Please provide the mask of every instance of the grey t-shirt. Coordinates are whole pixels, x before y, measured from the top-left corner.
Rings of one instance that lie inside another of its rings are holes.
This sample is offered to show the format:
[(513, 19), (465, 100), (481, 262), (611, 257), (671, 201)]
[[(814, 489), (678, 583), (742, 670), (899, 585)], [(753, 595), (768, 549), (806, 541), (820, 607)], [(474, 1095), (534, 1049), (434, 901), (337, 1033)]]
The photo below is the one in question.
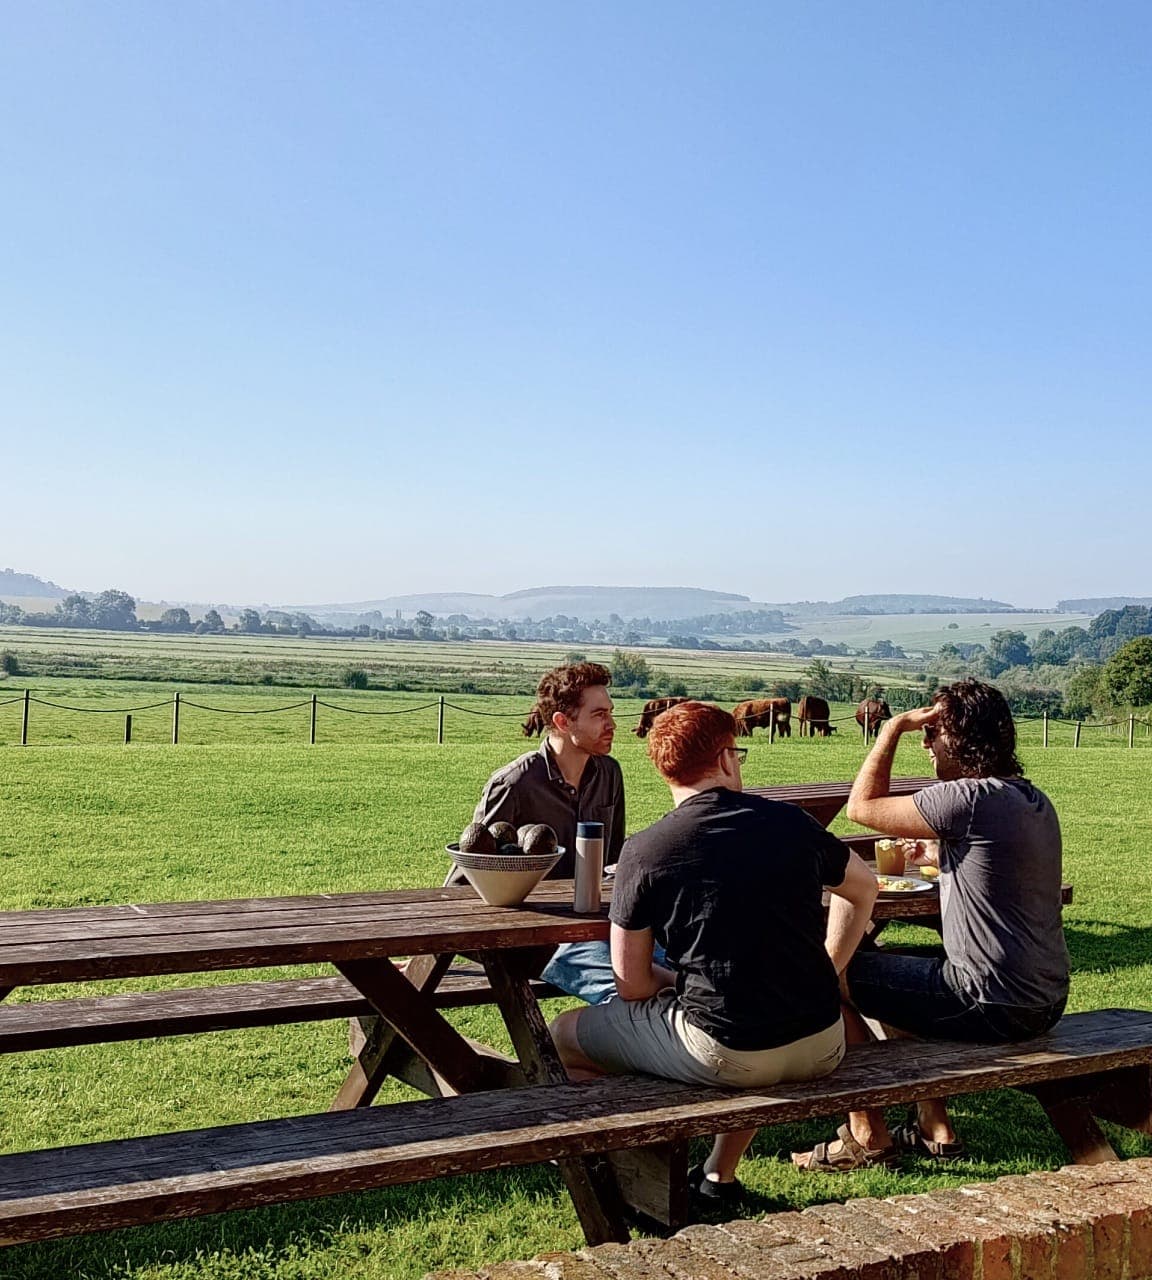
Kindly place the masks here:
[(1057, 815), (1048, 797), (1024, 778), (962, 778), (929, 786), (914, 796), (919, 812), (940, 838), (940, 886), (944, 950), (964, 989), (978, 1001), (1032, 1008), (1056, 1004), (1068, 995), (1069, 959), (1061, 918), (1061, 834)]

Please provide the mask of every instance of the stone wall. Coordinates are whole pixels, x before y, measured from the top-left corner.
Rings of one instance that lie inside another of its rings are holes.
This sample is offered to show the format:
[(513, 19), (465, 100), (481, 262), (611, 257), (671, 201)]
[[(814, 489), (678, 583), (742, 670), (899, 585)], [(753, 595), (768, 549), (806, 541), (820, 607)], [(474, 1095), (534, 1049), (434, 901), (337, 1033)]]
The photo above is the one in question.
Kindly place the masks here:
[(526, 1262), (504, 1262), (476, 1271), (444, 1271), (427, 1280), (1152, 1280), (1152, 1158), (1148, 1158), (1003, 1178), (991, 1183), (878, 1200), (862, 1199), (771, 1215), (759, 1221), (736, 1220), (716, 1226), (694, 1225), (665, 1240), (644, 1239), (549, 1255)]

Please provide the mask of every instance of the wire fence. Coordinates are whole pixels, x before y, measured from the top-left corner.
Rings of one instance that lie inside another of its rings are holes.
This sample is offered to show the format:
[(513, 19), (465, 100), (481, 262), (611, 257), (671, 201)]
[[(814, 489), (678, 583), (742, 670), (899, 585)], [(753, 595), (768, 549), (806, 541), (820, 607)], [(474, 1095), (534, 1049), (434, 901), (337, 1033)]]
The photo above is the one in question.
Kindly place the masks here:
[[(222, 716), (273, 716), (308, 709), (307, 742), (316, 745), (320, 709), (340, 715), (367, 717), (386, 717), (435, 712), (434, 740), (440, 745), (446, 741), (446, 712), (489, 719), (521, 721), (526, 736), (535, 736), (541, 730), (534, 708), (524, 711), (488, 711), (448, 701), (444, 695), (414, 706), (383, 708), (355, 707), (332, 702), (313, 694), (307, 698), (274, 707), (244, 708), (215, 706), (188, 699), (177, 690), (170, 699), (124, 707), (100, 707), (78, 706), (33, 696), (30, 690), (0, 701), (0, 707), (21, 703), (20, 746), (29, 745), (33, 706), (71, 713), (124, 716), (124, 744), (132, 743), (133, 715), (169, 707), (171, 714), (170, 744), (179, 745), (181, 738), (181, 716), (187, 710)], [(1084, 731), (1109, 730), (1124, 737), (1129, 748), (1135, 747), (1136, 727), (1152, 730), (1152, 717), (1129, 716), (1096, 721), (1067, 719), (1043, 713), (1016, 715), (1016, 725), (1035, 723), (1041, 725), (1041, 746), (1049, 748), (1057, 726), (1072, 729), (1072, 746), (1079, 749)], [(857, 712), (852, 712), (807, 723), (810, 734), (814, 723), (818, 733), (831, 733), (833, 726), (851, 722), (860, 725), (862, 738), (868, 739), (881, 722), (864, 717), (863, 724)], [(633, 712), (616, 712), (616, 719), (640, 722), (654, 713), (650, 705)], [(766, 718), (756, 721), (757, 727), (771, 728)]]

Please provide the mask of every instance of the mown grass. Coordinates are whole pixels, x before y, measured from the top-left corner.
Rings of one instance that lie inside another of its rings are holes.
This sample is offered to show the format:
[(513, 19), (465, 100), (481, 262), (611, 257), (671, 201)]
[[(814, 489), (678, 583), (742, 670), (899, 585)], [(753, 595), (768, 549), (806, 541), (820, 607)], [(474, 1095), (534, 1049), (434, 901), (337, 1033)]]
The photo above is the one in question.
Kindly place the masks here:
[[(524, 744), (501, 730), (500, 740), (382, 745), (25, 748), (5, 751), (0, 776), (0, 905), (6, 908), (427, 885), (439, 882), (446, 864), (442, 846), (458, 834), (486, 776)], [(419, 1277), (429, 1270), (577, 1246), (580, 1232), (555, 1170), (541, 1167), (7, 1250), (2, 1273), (13, 1280), (86, 1277), (96, 1280), (309, 1280), (353, 1274), (369, 1278)], [(0, 1060), (0, 1148), (9, 1151), (325, 1109), (348, 1064), (344, 1025), (324, 1024), (15, 1055)], [(1116, 748), (1079, 751), (1026, 749), (1028, 770), (1058, 803), (1066, 838), (1066, 874), (1076, 889), (1065, 919), (1075, 967), (1072, 1007), (1152, 1006), (1152, 903), (1147, 870), (1151, 828), (1148, 755)], [(776, 1154), (830, 1136), (828, 1121), (762, 1132), (744, 1171), (751, 1213), (857, 1195), (887, 1194), (1059, 1165), (1064, 1155), (1033, 1103), (1013, 1093), (962, 1100), (956, 1114), (973, 1156), (948, 1170), (913, 1161), (901, 1171), (872, 1171), (823, 1179), (801, 1176)], [(756, 737), (747, 771), (749, 784), (852, 777), (862, 753), (857, 739), (769, 744)], [(621, 732), (617, 751), (625, 772), (631, 830), (646, 825), (667, 809), (667, 793), (643, 757), (643, 744)], [(499, 1021), (490, 1009), (452, 1015), (468, 1034), (503, 1043)], [(923, 773), (923, 754), (907, 743), (897, 759), (900, 773)], [(1152, 1154), (1152, 1141), (1120, 1134), (1125, 1154)], [(76, 994), (56, 988), (16, 993), (15, 999)]]
[[(0, 746), (20, 744), (24, 685), (30, 689), (28, 745), (123, 745), (126, 713), (132, 713), (132, 747), (171, 745), (174, 692), (181, 691), (180, 745), (300, 745), (309, 743), (312, 689), (227, 685), (193, 685), (108, 679), (48, 678), (0, 682)], [(324, 689), (317, 690), (317, 744), (388, 745), (436, 743), (438, 730), (438, 693), (423, 691)], [(525, 745), (520, 726), (534, 702), (531, 693), (495, 694), (446, 693), (443, 733), (447, 744), (490, 743), (512, 753)], [(851, 769), (864, 751), (852, 704), (832, 703), (830, 711), (836, 729), (835, 742), (812, 744), (817, 748), (846, 747), (855, 752)], [(1086, 724), (1081, 731), (1080, 750), (1127, 745), (1127, 720), (1104, 725)], [(645, 700), (615, 693), (620, 739), (626, 739), (636, 724)], [(1039, 748), (1043, 737), (1042, 721), (1035, 717), (1018, 719), (1019, 740), (1026, 749)], [(725, 686), (733, 677), (715, 676), (704, 691), (729, 708), (743, 695)], [(1048, 740), (1052, 747), (1073, 745), (1076, 732), (1072, 722), (1051, 720)], [(1152, 717), (1144, 716), (1134, 724), (1134, 747), (1152, 748)], [(799, 743), (797, 723), (793, 721), (793, 737), (778, 744), (786, 751)], [(767, 736), (758, 730), (757, 743)]]

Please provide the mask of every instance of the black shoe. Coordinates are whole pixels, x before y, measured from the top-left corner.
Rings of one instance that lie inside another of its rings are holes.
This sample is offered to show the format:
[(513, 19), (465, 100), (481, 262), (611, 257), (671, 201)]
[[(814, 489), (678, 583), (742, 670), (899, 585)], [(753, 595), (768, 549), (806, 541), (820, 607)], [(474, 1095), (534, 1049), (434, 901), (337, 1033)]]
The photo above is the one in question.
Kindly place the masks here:
[(705, 1204), (713, 1207), (720, 1206), (728, 1206), (738, 1203), (743, 1193), (742, 1184), (737, 1180), (722, 1182), (711, 1179), (706, 1175), (703, 1165), (696, 1165), (689, 1170), (687, 1178), (690, 1195), (697, 1198)]

